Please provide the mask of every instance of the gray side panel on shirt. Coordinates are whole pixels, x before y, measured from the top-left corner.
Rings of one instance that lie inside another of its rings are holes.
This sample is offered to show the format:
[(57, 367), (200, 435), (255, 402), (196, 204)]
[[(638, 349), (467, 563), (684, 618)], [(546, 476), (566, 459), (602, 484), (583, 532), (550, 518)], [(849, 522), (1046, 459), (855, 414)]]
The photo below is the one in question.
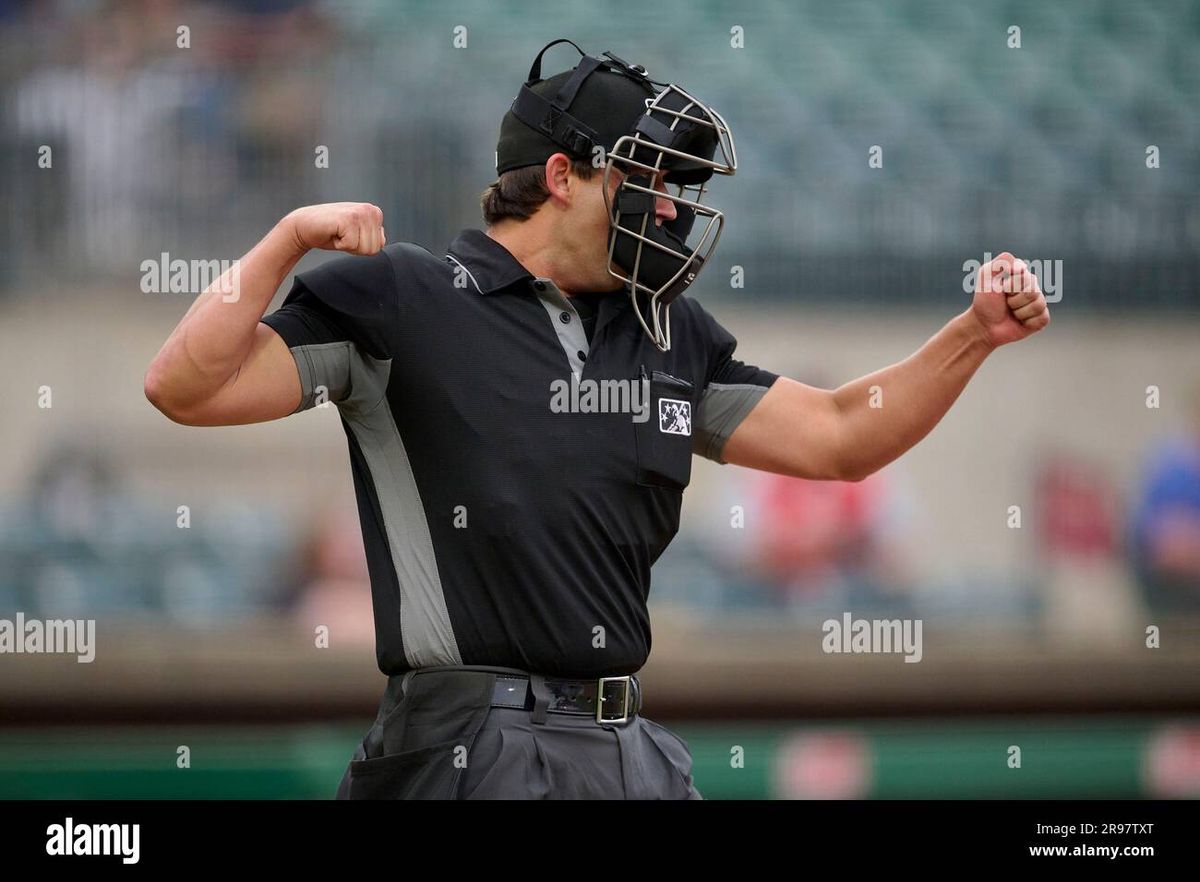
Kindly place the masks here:
[(767, 391), (768, 387), (749, 384), (726, 384), (710, 383), (705, 389), (701, 398), (693, 436), (693, 453), (723, 464), (721, 453), (727, 440)]
[(314, 388), (325, 384), (330, 390), (329, 399), (337, 402), (340, 411), (358, 443), (375, 488), (400, 592), (401, 637), (407, 662), (414, 667), (462, 663), (450, 620), (425, 510), (403, 442), (385, 398), (391, 362), (367, 356), (349, 342), (293, 347), (304, 392), (301, 409), (313, 406)]

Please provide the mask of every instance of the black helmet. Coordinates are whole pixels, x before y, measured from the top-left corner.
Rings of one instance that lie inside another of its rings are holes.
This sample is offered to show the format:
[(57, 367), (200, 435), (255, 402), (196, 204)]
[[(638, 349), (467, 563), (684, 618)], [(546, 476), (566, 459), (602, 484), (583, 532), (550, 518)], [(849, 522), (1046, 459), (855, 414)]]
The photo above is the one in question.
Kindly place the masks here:
[[(544, 162), (558, 151), (604, 168), (604, 189), (610, 224), (609, 273), (628, 284), (635, 311), (647, 334), (662, 352), (670, 348), (669, 305), (693, 282), (716, 245), (725, 220), (722, 212), (700, 203), (712, 174), (734, 175), (737, 165), (732, 135), (723, 117), (676, 85), (650, 80), (644, 66), (630, 64), (607, 51), (602, 59), (587, 55), (569, 39), (558, 39), (546, 45), (536, 56), (527, 79), (504, 117), (496, 153), (497, 173)], [(541, 57), (551, 46), (569, 42), (583, 57), (574, 69), (541, 80)], [(676, 218), (659, 226), (653, 222), (658, 198), (670, 199), (676, 206)], [(709, 219), (694, 248), (686, 244), (697, 216)], [(659, 192), (650, 185), (661, 172), (665, 184), (678, 188), (675, 194)], [(623, 176), (612, 200), (608, 198), (610, 178), (615, 168)], [(645, 308), (638, 300), (639, 293), (646, 298)]]

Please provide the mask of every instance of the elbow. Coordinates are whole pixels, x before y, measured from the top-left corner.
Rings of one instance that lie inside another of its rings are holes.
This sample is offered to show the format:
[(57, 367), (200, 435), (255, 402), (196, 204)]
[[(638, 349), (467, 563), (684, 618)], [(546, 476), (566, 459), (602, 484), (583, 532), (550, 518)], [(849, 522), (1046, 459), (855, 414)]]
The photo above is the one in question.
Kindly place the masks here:
[(164, 377), (164, 372), (156, 363), (152, 363), (145, 374), (143, 387), (146, 399), (161, 413), (173, 422), (183, 425), (194, 425), (185, 408), (171, 396), (171, 385), (168, 379)]
[(149, 402), (162, 412), (165, 398), (164, 389), (164, 383), (161, 377), (161, 372), (157, 369), (156, 365), (152, 363), (145, 373), (143, 385), (145, 396)]

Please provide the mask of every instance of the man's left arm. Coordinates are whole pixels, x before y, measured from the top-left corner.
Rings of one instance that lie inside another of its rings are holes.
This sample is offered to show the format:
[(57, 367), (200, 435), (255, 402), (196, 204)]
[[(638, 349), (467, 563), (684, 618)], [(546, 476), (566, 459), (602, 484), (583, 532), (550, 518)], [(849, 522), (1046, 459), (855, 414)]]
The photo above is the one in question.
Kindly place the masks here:
[(762, 470), (812, 479), (861, 480), (900, 456), (927, 435), (949, 409), (985, 358), (998, 346), (1025, 338), (1050, 324), (1048, 308), (1035, 276), (1024, 263), (1006, 252), (980, 268), (972, 307), (950, 321), (915, 353), (900, 362), (832, 390), (820, 390), (781, 376), (724, 443), (721, 460)]

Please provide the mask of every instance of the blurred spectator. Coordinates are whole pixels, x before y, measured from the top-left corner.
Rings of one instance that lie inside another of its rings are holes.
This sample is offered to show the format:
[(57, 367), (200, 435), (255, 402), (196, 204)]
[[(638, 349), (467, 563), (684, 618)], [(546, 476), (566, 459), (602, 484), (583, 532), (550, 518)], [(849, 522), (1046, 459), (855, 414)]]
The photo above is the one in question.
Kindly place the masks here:
[(340, 509), (327, 512), (314, 527), (301, 552), (300, 594), (293, 618), (300, 627), (311, 632), (320, 625), (328, 627), (330, 647), (371, 646), (375, 638), (373, 614), (367, 567), (361, 533), (354, 511)]
[[(21, 253), (68, 254), (94, 271), (118, 275), (168, 247), (214, 249), (214, 217), (228, 218), (289, 191), (291, 205), (308, 201), (303, 179), (313, 165), (313, 146), (327, 100), (321, 63), (289, 64), (294, 58), (325, 59), (331, 51), (329, 26), (309, 2), (281, 1), (218, 5), (166, 2), (84, 4), (59, 21), (60, 10), (45, 14), (59, 26), (54, 38), (43, 38), (58, 49), (17, 74), (5, 98), (11, 97), (11, 129), (23, 156), (50, 147), (55, 174), (26, 179), (22, 193), (37, 212)], [(188, 42), (181, 47), (177, 27), (189, 27)]]
[(749, 569), (767, 583), (779, 604), (800, 608), (833, 606), (852, 610), (884, 607), (897, 614), (909, 605), (906, 596), (907, 568), (895, 531), (903, 519), (899, 516), (901, 499), (886, 469), (858, 482), (814, 481), (762, 473), (756, 476), (751, 488), (757, 524), (751, 534)]
[(95, 15), (72, 20), (71, 39), (77, 43), (76, 55), (63, 63), (40, 66), (30, 70), (15, 90), (13, 106), (15, 128), (27, 146), (50, 146), (55, 168), (64, 172), (70, 182), (65, 203), (50, 232), (69, 243), (90, 266), (116, 271), (146, 249), (138, 243), (146, 230), (142, 222), (146, 204), (155, 192), (173, 188), (169, 150), (163, 148), (160, 136), (164, 123), (185, 104), (189, 72), (167, 54), (174, 43), (161, 38), (156, 48), (145, 18), (97, 6)]
[(1043, 625), (1062, 636), (1090, 644), (1100, 633), (1113, 638), (1128, 631), (1128, 621), (1136, 614), (1135, 598), (1119, 554), (1119, 521), (1117, 495), (1111, 478), (1103, 467), (1071, 451), (1046, 455), (1035, 470), (1036, 538), (1038, 545), (1038, 576), (1042, 589)]
[(1132, 527), (1132, 561), (1147, 601), (1154, 611), (1200, 613), (1200, 389), (1199, 385), (1192, 392), (1192, 425), (1187, 433), (1165, 441), (1150, 452), (1143, 466), (1143, 477)]
[(1110, 480), (1103, 470), (1073, 454), (1058, 454), (1046, 458), (1037, 470), (1036, 485), (1039, 528), (1037, 533), (1043, 556), (1048, 559), (1112, 557), (1116, 551), (1117, 517), (1114, 491)]

